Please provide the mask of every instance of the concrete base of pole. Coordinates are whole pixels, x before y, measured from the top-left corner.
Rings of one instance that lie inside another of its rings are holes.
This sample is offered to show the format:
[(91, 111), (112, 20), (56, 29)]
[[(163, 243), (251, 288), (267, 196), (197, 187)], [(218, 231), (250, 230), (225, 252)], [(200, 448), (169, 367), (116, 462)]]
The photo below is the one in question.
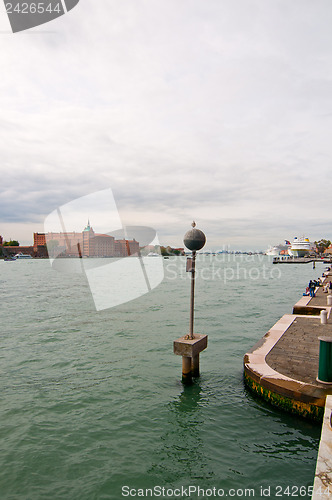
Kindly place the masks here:
[(174, 341), (174, 353), (182, 356), (182, 382), (190, 382), (192, 377), (192, 376), (197, 377), (199, 376), (199, 353), (206, 349), (207, 345), (208, 335), (194, 334), (194, 338), (190, 339), (188, 335), (180, 338)]
[(182, 382), (185, 383), (191, 383), (192, 379), (192, 358), (184, 356), (182, 358)]
[(199, 377), (200, 373), (199, 372), (199, 354), (196, 355), (191, 358), (192, 361), (191, 366), (192, 376), (195, 377)]
[(207, 345), (208, 336), (200, 334), (194, 334), (194, 338), (190, 340), (189, 335), (187, 335), (176, 340), (175, 340), (173, 344), (174, 354), (190, 357), (191, 358), (195, 356), (205, 349), (206, 349)]

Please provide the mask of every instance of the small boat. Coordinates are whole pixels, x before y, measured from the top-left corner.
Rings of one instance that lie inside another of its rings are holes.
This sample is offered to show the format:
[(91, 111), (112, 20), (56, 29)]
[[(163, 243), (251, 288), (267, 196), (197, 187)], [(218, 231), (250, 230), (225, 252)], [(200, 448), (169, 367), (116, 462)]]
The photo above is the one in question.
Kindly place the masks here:
[(153, 252), (151, 252), (146, 256), (151, 257), (159, 257), (160, 255), (160, 254)]
[(6, 256), (5, 258), (4, 256), (4, 261), (16, 261), (16, 257), (14, 256)]
[(15, 255), (15, 259), (32, 259), (32, 256), (28, 254), (24, 254), (21, 252)]

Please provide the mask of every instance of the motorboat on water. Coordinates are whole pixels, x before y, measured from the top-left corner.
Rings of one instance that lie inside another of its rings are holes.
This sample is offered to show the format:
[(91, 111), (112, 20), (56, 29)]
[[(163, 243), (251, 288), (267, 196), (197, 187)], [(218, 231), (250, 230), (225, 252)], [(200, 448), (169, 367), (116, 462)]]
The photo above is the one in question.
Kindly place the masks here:
[(32, 256), (28, 254), (24, 254), (21, 252), (15, 255), (15, 259), (32, 259)]
[(15, 261), (17, 260), (15, 256), (6, 256), (5, 258), (4, 256), (4, 261), (10, 262), (11, 261)]

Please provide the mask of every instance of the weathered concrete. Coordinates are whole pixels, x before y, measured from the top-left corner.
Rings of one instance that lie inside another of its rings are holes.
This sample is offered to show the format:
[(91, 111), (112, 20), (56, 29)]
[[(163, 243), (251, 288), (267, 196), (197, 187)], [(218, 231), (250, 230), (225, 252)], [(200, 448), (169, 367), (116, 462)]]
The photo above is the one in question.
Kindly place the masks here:
[(321, 325), (319, 318), (312, 316), (285, 315), (277, 322), (255, 346), (244, 356), (244, 369), (245, 383), (249, 388), (274, 405), (289, 411), (318, 421), (322, 419), (326, 395), (332, 393), (332, 388), (320, 383), (316, 379), (318, 372), (319, 346), (318, 336), (332, 334), (332, 324)]
[[(245, 383), (249, 388), (274, 405), (289, 411), (318, 421), (322, 419), (323, 409), (328, 391), (323, 385), (316, 381), (318, 366), (318, 355), (319, 343), (317, 334), (317, 346), (311, 337), (303, 334), (302, 321), (310, 322), (311, 326), (330, 327), (330, 325), (320, 325), (319, 318), (307, 317), (298, 317), (294, 315), (284, 315), (244, 357), (244, 369)], [(311, 374), (307, 376), (307, 367), (311, 366)], [(302, 352), (298, 347), (302, 344)], [(297, 325), (299, 320), (301, 324)]]
[(324, 325), (320, 323), (320, 317), (303, 317), (295, 316), (293, 321), (289, 328), (284, 333), (266, 357), (266, 361), (269, 366), (279, 372), (289, 377), (315, 386), (322, 387), (316, 380), (318, 372), (319, 350), (319, 336), (332, 334), (332, 325), (328, 324)]
[(191, 338), (187, 335), (178, 339), (174, 341), (173, 346), (174, 353), (182, 356), (182, 382), (190, 382), (192, 376), (197, 377), (199, 376), (199, 353), (203, 351), (207, 346), (208, 336), (200, 334), (194, 334), (194, 338)]
[(197, 355), (207, 347), (207, 343), (208, 335), (194, 334), (194, 338), (190, 339), (187, 335), (176, 340), (175, 340), (173, 345), (174, 349), (174, 354), (175, 354), (192, 358)]
[(332, 428), (331, 424), (332, 410), (332, 396), (327, 396), (326, 401), (322, 429), (320, 444), (318, 454), (313, 491), (312, 500), (320, 500), (323, 498), (328, 498), (332, 497)]
[(184, 356), (182, 358), (182, 380), (185, 382), (190, 381), (192, 377), (192, 358)]

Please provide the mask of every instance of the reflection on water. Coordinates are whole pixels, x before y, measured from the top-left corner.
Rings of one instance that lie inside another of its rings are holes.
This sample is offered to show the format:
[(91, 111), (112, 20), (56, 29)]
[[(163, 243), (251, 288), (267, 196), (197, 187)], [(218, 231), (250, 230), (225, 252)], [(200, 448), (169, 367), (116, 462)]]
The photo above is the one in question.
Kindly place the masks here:
[(202, 438), (202, 434), (204, 430), (204, 413), (202, 410), (201, 402), (204, 398), (202, 396), (202, 390), (199, 379), (195, 379), (194, 383), (189, 386), (185, 385), (180, 395), (173, 401), (166, 405), (166, 420), (164, 423), (165, 430), (160, 438), (161, 444), (157, 454), (157, 463), (153, 465), (150, 471), (153, 475), (161, 475), (165, 481), (171, 484), (176, 484), (177, 480), (181, 479), (186, 481), (190, 478), (206, 478), (211, 477), (211, 475), (206, 469), (207, 462), (204, 453), (204, 448)]

